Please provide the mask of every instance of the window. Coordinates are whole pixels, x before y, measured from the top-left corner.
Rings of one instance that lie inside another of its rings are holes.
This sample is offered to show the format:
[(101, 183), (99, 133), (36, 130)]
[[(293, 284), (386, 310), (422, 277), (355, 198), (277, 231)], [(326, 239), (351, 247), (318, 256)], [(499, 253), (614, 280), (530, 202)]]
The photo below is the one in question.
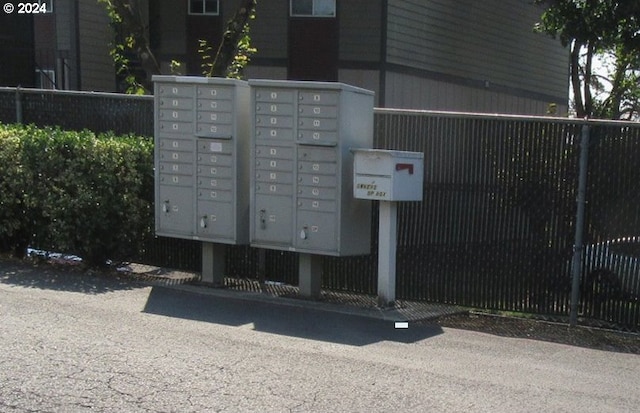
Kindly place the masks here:
[(336, 4), (335, 0), (290, 0), (290, 15), (296, 17), (336, 17)]
[(55, 71), (47, 69), (40, 69), (36, 71), (36, 87), (42, 89), (56, 89), (55, 78)]
[(188, 13), (191, 15), (219, 15), (219, 0), (189, 0), (188, 8)]

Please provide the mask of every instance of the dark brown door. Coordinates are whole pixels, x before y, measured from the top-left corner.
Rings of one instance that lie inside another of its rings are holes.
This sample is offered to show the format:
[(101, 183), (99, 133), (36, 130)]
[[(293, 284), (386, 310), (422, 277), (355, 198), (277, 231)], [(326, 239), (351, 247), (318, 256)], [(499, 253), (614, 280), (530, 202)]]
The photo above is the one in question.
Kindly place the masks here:
[(289, 54), (288, 79), (293, 80), (338, 81), (338, 26), (336, 18), (291, 17), (289, 21)]
[(27, 14), (8, 13), (2, 12), (0, 15), (0, 86), (10, 86), (35, 87), (35, 58), (34, 41), (34, 20), (33, 15)]
[(222, 37), (222, 18), (219, 16), (203, 15), (187, 15), (187, 73), (191, 75), (203, 75), (201, 52), (199, 54), (199, 39), (205, 39), (213, 49), (209, 53), (213, 59), (220, 44)]

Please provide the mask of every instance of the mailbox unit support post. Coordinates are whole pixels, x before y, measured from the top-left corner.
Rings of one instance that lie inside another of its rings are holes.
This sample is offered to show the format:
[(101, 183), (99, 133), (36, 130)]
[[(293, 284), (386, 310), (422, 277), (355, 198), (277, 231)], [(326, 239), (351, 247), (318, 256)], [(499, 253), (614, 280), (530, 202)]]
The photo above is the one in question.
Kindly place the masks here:
[(224, 285), (225, 253), (226, 245), (217, 243), (203, 242), (202, 245), (202, 282), (216, 286), (220, 286)]
[(322, 256), (314, 254), (302, 253), (299, 256), (299, 292), (301, 296), (312, 298), (319, 298), (321, 292), (322, 260)]
[(397, 203), (389, 201), (379, 201), (379, 208), (378, 272), (378, 305), (381, 307), (387, 307), (394, 306), (396, 291), (396, 259), (397, 237)]

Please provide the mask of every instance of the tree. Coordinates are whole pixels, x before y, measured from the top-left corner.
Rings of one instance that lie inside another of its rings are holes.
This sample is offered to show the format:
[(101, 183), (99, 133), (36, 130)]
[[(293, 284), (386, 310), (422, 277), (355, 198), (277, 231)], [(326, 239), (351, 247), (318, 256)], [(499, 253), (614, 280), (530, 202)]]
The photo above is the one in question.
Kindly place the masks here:
[[(640, 108), (640, 36), (640, 2), (627, 0), (534, 0), (546, 7), (535, 30), (559, 39), (564, 46), (570, 47), (570, 76), (572, 89), (574, 93), (574, 107), (578, 117), (603, 117), (617, 119), (624, 117), (631, 118), (638, 115)], [(611, 72), (604, 76), (594, 73), (594, 57), (604, 58), (608, 56), (612, 61)]]
[[(152, 89), (151, 77), (155, 74), (160, 74), (160, 66), (150, 46), (150, 40), (148, 34), (148, 25), (144, 16), (140, 0), (97, 0), (105, 5), (117, 38), (111, 53), (116, 69), (116, 73), (124, 77), (127, 85), (126, 93), (141, 94)], [(144, 72), (144, 76), (137, 76), (132, 73), (131, 62), (127, 56), (129, 52), (135, 53), (140, 62), (140, 66)]]
[[(116, 72), (125, 78), (127, 86), (127, 93), (136, 93), (140, 94), (152, 90), (151, 77), (156, 74), (161, 74), (161, 69), (152, 49), (148, 33), (148, 22), (144, 15), (141, 0), (97, 0), (105, 5), (118, 39), (115, 43), (111, 53), (116, 67)], [(210, 68), (202, 74), (210, 76), (240, 77), (244, 68), (249, 61), (251, 55), (256, 50), (250, 46), (249, 27), (249, 22), (255, 15), (256, 0), (241, 0), (240, 6), (232, 19), (227, 23), (227, 27), (217, 53), (213, 59), (206, 53), (212, 49), (204, 38), (200, 40), (200, 48), (204, 66)], [(128, 56), (134, 54), (139, 61), (143, 73), (133, 73), (131, 61)], [(172, 68), (180, 63), (173, 61)]]
[[(223, 39), (218, 49), (214, 59), (210, 60), (208, 55), (203, 54), (203, 75), (210, 77), (219, 77), (242, 78), (244, 69), (248, 63), (252, 54), (256, 52), (256, 49), (251, 47), (249, 31), (249, 21), (255, 17), (256, 0), (243, 0), (243, 3), (234, 16), (227, 24)], [(202, 52), (207, 52), (212, 49), (204, 39), (200, 44)]]

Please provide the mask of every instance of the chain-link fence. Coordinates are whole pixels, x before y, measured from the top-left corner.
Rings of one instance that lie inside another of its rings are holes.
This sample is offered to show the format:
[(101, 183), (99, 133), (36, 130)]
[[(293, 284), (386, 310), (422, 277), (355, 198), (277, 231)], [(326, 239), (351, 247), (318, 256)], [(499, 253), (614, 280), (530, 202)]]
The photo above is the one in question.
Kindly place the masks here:
[(137, 96), (108, 93), (76, 92), (39, 89), (0, 88), (0, 122), (7, 123), (17, 122), (42, 126), (58, 126), (64, 129), (73, 130), (89, 129), (95, 132), (113, 131), (118, 134), (126, 134), (130, 133), (145, 136), (153, 136), (153, 96)]
[[(529, 312), (564, 319), (571, 311), (572, 261), (576, 231), (579, 161), (582, 127), (587, 124), (590, 137), (583, 246), (580, 250), (579, 316), (635, 330), (640, 329), (640, 167), (640, 124), (471, 114), (377, 110), (375, 116), (375, 147), (423, 152), (425, 156), (424, 201), (406, 202), (399, 206), (397, 297), (403, 299), (422, 300), (497, 310)], [(153, 99), (105, 94), (20, 91), (22, 121), (43, 125), (57, 124), (65, 128), (153, 135)], [(323, 288), (374, 294), (377, 290), (377, 203), (373, 206), (371, 255), (344, 258), (326, 257), (323, 261)], [(255, 278), (262, 273), (267, 279), (297, 284), (297, 254), (278, 251), (261, 251), (245, 245), (227, 247), (227, 272), (230, 276)], [(142, 260), (150, 264), (199, 271), (201, 255), (199, 242), (158, 238), (151, 240)], [(16, 121), (16, 89), (0, 89), (0, 122)]]

